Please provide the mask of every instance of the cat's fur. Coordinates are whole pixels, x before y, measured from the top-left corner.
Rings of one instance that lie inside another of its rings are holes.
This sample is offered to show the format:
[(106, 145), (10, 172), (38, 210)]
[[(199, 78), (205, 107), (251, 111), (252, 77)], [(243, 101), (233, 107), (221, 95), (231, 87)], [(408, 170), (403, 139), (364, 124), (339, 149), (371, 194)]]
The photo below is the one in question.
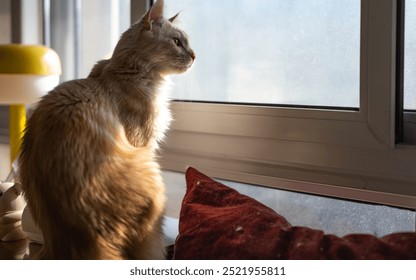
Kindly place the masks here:
[(42, 99), (28, 121), (19, 161), (20, 178), (34, 219), (42, 231), (45, 243), (38, 258), (52, 259), (164, 259), (164, 249), (162, 227), (165, 199), (164, 188), (159, 167), (155, 159), (158, 144), (171, 121), (167, 97), (163, 91), (165, 75), (184, 72), (190, 67), (196, 57), (189, 46), (186, 34), (172, 24), (174, 18), (167, 20), (163, 17), (163, 0), (158, 0), (145, 16), (123, 34), (115, 49), (111, 59), (99, 62), (93, 69), (88, 78), (64, 83), (54, 89)]

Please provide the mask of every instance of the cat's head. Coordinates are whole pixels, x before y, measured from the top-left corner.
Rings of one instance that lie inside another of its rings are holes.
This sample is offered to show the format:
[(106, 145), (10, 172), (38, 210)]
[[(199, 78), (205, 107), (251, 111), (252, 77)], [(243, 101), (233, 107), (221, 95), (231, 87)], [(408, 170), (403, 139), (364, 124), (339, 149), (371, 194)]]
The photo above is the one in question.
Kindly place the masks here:
[(143, 69), (145, 66), (149, 72), (155, 71), (161, 74), (175, 74), (184, 72), (191, 67), (195, 59), (195, 53), (190, 47), (187, 34), (173, 24), (177, 15), (169, 19), (166, 19), (163, 12), (164, 8), (164, 0), (158, 0), (147, 13), (143, 16), (141, 20), (133, 25), (123, 34), (114, 51), (112, 60), (115, 60), (118, 67), (133, 69)]

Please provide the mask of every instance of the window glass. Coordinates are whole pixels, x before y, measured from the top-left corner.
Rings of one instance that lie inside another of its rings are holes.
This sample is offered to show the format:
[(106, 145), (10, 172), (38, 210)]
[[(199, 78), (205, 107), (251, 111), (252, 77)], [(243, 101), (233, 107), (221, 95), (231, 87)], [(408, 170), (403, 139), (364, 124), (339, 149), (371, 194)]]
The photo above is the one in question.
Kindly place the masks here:
[(416, 110), (416, 0), (406, 0), (405, 5), (405, 49), (404, 72), (404, 110)]
[(260, 1), (244, 0), (186, 0), (180, 1), (166, 0), (167, 14), (172, 15), (181, 10), (180, 26), (188, 32), (197, 55), (197, 62), (189, 73), (174, 78), (175, 84), (172, 98), (185, 100), (277, 104), (316, 106), (359, 107), (360, 26), (360, 0), (264, 0)]

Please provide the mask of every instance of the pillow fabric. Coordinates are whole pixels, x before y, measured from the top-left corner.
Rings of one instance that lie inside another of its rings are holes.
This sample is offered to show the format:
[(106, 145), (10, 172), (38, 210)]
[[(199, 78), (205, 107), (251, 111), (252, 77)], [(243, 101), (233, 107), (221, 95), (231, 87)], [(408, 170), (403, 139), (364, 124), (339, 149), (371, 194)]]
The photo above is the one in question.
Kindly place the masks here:
[(416, 259), (416, 233), (401, 233), (393, 234), (380, 238), (366, 234), (352, 234), (342, 238), (332, 235), (327, 235), (322, 231), (304, 227), (292, 227), (286, 219), (261, 203), (230, 188), (206, 176), (193, 168), (189, 168), (186, 173), (187, 189), (182, 205), (179, 222), (179, 234), (175, 242), (173, 259)]

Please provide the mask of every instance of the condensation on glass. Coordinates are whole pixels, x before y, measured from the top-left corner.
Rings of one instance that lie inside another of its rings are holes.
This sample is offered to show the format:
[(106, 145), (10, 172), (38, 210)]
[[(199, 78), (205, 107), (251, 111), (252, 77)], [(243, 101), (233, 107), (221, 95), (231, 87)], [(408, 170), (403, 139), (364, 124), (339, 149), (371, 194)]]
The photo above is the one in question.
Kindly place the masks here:
[(260, 1), (244, 0), (185, 0), (181, 1), (165, 0), (168, 15), (173, 15), (180, 11), (180, 26), (186, 30), (191, 38), (191, 43), (197, 54), (197, 60), (192, 70), (187, 75), (174, 77), (173, 98), (182, 100), (278, 104), (301, 105), (312, 106), (359, 107), (360, 57), (360, 0), (264, 0)]

